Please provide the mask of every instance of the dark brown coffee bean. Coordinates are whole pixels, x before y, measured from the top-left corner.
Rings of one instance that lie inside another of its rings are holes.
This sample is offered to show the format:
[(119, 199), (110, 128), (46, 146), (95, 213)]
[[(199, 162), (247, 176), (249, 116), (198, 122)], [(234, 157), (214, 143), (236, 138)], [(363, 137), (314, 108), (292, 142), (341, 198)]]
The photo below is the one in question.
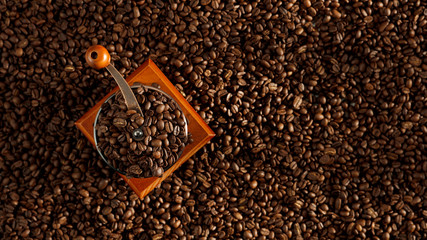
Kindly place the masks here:
[(165, 126), (164, 121), (162, 120), (158, 120), (157, 123), (157, 129), (161, 131), (164, 130)]
[(15, 49), (15, 54), (17, 57), (21, 57), (24, 53), (23, 49), (19, 47)]
[(139, 117), (137, 118), (136, 118), (135, 122), (136, 122), (138, 126), (142, 126), (144, 122), (144, 118), (143, 117)]
[(174, 129), (172, 122), (168, 121), (165, 123), (165, 129), (167, 133), (172, 133)]
[(89, 192), (88, 191), (84, 189), (80, 189), (79, 192), (79, 194), (83, 197), (89, 197)]
[(153, 173), (153, 176), (157, 177), (161, 177), (163, 175), (164, 171), (162, 167), (159, 167), (155, 169)]
[(138, 175), (142, 173), (142, 169), (137, 165), (133, 165), (129, 167), (128, 171), (132, 174)]
[(153, 153), (153, 157), (157, 159), (161, 157), (161, 152), (160, 151), (156, 151), (154, 152)]
[(121, 118), (114, 118), (113, 121), (114, 126), (119, 127), (117, 128), (122, 128), (126, 126), (127, 123), (125, 119)]
[(158, 105), (156, 109), (157, 114), (158, 113), (162, 113), (165, 109), (165, 105), (161, 104), (162, 105)]
[(156, 140), (152, 140), (150, 144), (151, 146), (156, 147), (161, 147), (162, 145), (162, 141), (157, 139)]

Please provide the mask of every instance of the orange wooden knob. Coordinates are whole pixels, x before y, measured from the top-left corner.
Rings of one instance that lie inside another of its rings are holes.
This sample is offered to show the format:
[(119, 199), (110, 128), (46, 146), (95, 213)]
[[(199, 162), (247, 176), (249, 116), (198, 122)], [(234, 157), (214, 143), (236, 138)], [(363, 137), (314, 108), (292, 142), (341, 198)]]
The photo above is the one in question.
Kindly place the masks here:
[(94, 68), (98, 70), (107, 67), (110, 63), (110, 61), (111, 57), (106, 48), (100, 45), (94, 45), (89, 48), (86, 52), (85, 57), (86, 61), (90, 67)]

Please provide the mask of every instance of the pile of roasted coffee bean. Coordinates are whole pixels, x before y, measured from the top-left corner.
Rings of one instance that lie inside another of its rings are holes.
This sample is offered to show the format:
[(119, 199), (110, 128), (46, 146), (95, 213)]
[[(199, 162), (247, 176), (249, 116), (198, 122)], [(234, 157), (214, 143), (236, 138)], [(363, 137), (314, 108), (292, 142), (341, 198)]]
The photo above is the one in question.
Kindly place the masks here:
[[(173, 165), (178, 159), (184, 148), (189, 141), (185, 117), (175, 101), (160, 91), (149, 89), (143, 86), (137, 87), (133, 88), (135, 96), (140, 105), (142, 114), (135, 110), (129, 110), (126, 105), (122, 94), (119, 92), (112, 98), (102, 105), (100, 114), (95, 126), (97, 137), (97, 144), (103, 154), (105, 159), (111, 166), (130, 177), (149, 177), (154, 176), (159, 177), (163, 175), (164, 171)], [(141, 132), (135, 132), (138, 128)]]
[[(0, 238), (23, 239), (330, 239), (427, 239), (427, 149), (427, 2), (418, 0), (369, 0), (349, 1), (327, 0), (280, 1), (274, 0), (237, 1), (201, 0), (177, 1), (173, 0), (109, 1), (66, 0), (16, 1), (0, 1)], [(116, 68), (126, 77), (148, 59), (152, 59), (215, 132), (216, 137), (141, 201), (120, 177), (107, 167), (95, 149), (73, 124), (116, 85), (106, 70), (94, 71), (84, 61), (85, 50), (93, 44), (104, 45), (109, 51)]]

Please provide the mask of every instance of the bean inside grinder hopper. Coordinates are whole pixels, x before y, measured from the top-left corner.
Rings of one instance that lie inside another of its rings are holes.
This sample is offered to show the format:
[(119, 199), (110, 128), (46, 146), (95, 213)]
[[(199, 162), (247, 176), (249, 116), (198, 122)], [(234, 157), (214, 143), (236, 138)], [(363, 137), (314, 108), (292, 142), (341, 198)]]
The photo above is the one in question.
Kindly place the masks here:
[(96, 69), (106, 68), (112, 75), (119, 87), (120, 92), (109, 97), (98, 111), (94, 124), (94, 130), (95, 144), (98, 152), (106, 164), (118, 172), (128, 177), (149, 177), (154, 176), (159, 177), (176, 162), (189, 139), (188, 128), (188, 122), (180, 107), (171, 96), (156, 87), (139, 84), (130, 87), (114, 66), (110, 64), (110, 55), (104, 47), (98, 45), (88, 48), (85, 57), (89, 65)]

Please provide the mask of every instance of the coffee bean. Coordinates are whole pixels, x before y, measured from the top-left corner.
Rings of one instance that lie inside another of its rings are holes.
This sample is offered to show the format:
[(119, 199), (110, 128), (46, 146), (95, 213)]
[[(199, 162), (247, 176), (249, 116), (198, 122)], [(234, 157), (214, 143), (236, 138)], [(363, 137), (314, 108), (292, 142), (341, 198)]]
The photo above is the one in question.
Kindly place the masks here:
[(249, 230), (245, 230), (243, 234), (243, 237), (246, 239), (252, 239), (253, 237), (253, 235), (251, 231)]
[(158, 105), (156, 109), (157, 114), (158, 113), (162, 113), (165, 109), (165, 105), (161, 104), (162, 105)]
[(311, 7), (311, 1), (309, 0), (304, 0), (303, 2), (305, 7), (307, 8)]
[(101, 179), (103, 180), (99, 181), (98, 187), (101, 191), (102, 190), (106, 188), (108, 184), (108, 180), (106, 179)]
[(243, 219), (243, 217), (239, 212), (235, 212), (233, 215), (236, 219), (241, 220)]
[(139, 18), (140, 17), (140, 13), (139, 8), (135, 6), (134, 8), (133, 6), (133, 12), (134, 18)]
[(21, 57), (24, 53), (22, 48), (19, 47), (15, 49), (15, 54), (17, 57)]
[(250, 182), (250, 187), (253, 189), (257, 188), (257, 186), (258, 184), (256, 180), (254, 180)]
[(143, 172), (139, 165), (132, 165), (128, 168), (128, 172), (132, 174), (139, 175)]
[(174, 127), (172, 123), (172, 122), (169, 121), (165, 123), (165, 129), (167, 133), (172, 133), (174, 129)]
[(122, 128), (126, 126), (127, 124), (126, 120), (122, 118), (114, 118), (113, 121), (114, 126), (119, 127), (117, 128)]
[(159, 167), (155, 169), (153, 175), (153, 176), (160, 177), (163, 175), (164, 171), (162, 167)]
[(178, 136), (179, 135), (181, 131), (179, 130), (181, 130), (179, 126), (175, 126), (173, 131), (173, 135), (176, 136)]
[(67, 217), (63, 216), (64, 217), (59, 218), (58, 222), (60, 225), (64, 225), (67, 221)]
[(154, 147), (161, 147), (162, 145), (162, 141), (157, 139), (150, 142), (152, 143), (150, 145)]
[(79, 194), (83, 197), (89, 197), (89, 192), (88, 191), (84, 189), (80, 189), (79, 192)]
[(130, 149), (134, 151), (136, 150), (137, 146), (137, 142), (132, 142), (130, 145)]
[(319, 162), (322, 164), (332, 164), (334, 162), (333, 157), (332, 159), (329, 155), (326, 155), (322, 156), (319, 160)]
[(165, 126), (164, 121), (162, 120), (158, 120), (157, 123), (157, 129), (161, 131), (164, 130)]

